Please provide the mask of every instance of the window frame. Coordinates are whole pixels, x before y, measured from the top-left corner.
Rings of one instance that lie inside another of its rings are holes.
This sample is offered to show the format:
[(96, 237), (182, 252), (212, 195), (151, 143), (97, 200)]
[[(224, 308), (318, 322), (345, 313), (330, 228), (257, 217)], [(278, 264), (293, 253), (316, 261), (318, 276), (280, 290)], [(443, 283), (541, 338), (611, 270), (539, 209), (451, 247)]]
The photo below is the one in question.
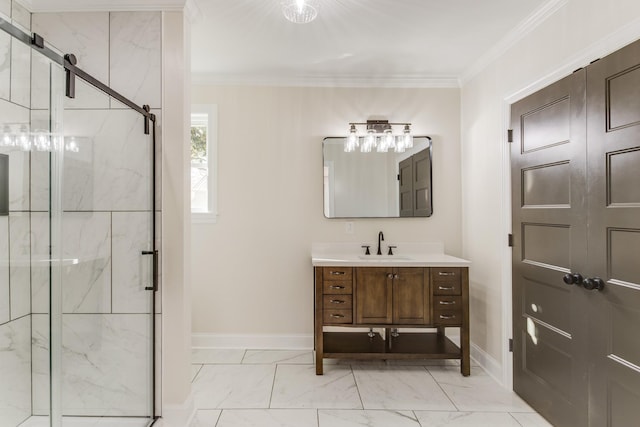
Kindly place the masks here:
[[(191, 217), (191, 223), (216, 223), (218, 216), (217, 193), (217, 174), (218, 170), (217, 153), (217, 133), (218, 117), (217, 119), (218, 110), (216, 104), (191, 104), (190, 125), (189, 130), (193, 125), (193, 114), (207, 114), (207, 159), (208, 169), (207, 192), (207, 200), (208, 202), (207, 211), (203, 212), (194, 212), (190, 205)], [(189, 161), (189, 170), (191, 170), (191, 161)], [(191, 144), (191, 138), (189, 138), (189, 144)], [(191, 190), (191, 181), (189, 189)]]

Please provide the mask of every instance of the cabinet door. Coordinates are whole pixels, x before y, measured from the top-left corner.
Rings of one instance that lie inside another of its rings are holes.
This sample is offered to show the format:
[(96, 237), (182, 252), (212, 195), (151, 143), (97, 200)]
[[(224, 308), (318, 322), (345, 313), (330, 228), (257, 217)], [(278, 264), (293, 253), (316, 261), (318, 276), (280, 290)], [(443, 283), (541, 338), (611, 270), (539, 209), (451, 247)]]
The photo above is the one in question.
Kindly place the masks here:
[(421, 325), (430, 323), (430, 298), (428, 269), (420, 268), (394, 268), (393, 293), (393, 324)]
[(356, 269), (356, 292), (355, 296), (356, 300), (356, 323), (361, 324), (390, 324), (392, 321), (392, 298), (393, 274), (392, 269), (388, 268), (372, 267), (360, 267)]

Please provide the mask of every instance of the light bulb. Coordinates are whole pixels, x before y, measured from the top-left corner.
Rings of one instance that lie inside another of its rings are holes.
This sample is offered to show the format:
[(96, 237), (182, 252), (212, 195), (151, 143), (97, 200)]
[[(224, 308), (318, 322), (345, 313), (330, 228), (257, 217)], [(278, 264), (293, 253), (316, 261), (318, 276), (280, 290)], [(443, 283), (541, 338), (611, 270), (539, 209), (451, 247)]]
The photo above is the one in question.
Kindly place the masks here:
[(346, 152), (353, 152), (359, 146), (359, 142), (356, 128), (354, 124), (351, 124), (350, 128), (350, 132), (346, 140), (344, 150)]
[(411, 133), (410, 126), (409, 124), (406, 124), (403, 133), (403, 146), (406, 148), (412, 148), (413, 146), (413, 137)]
[(374, 147), (376, 147), (376, 137), (375, 132), (373, 129), (369, 129), (368, 131), (367, 129), (367, 134), (365, 137), (363, 145), (361, 147), (361, 152), (371, 152)]

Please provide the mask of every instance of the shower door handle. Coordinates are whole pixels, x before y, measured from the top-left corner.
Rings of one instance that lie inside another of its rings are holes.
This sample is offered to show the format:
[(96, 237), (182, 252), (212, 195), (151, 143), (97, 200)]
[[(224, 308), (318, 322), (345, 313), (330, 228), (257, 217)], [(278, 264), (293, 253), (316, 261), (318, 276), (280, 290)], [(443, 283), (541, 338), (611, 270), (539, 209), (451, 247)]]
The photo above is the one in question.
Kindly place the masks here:
[(153, 271), (152, 286), (145, 287), (145, 290), (154, 291), (154, 292), (158, 291), (158, 270), (159, 266), (158, 261), (158, 250), (151, 251), (142, 251), (142, 255), (153, 255)]

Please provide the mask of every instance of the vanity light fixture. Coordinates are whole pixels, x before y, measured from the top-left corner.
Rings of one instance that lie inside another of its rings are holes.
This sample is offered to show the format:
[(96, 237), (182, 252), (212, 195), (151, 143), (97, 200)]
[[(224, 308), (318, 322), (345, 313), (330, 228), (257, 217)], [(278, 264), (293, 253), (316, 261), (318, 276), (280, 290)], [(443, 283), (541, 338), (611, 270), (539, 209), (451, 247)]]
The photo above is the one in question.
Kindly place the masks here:
[[(391, 123), (386, 120), (370, 120), (360, 123), (357, 122), (349, 123), (350, 127), (349, 134), (345, 140), (344, 149), (345, 152), (353, 152), (359, 147), (361, 152), (372, 152), (375, 147), (377, 152), (387, 152), (390, 150), (397, 152), (403, 152), (407, 149), (413, 147), (413, 136), (411, 132), (411, 123)], [(393, 134), (393, 126), (404, 126), (402, 133)], [(358, 134), (356, 126), (366, 126), (366, 134)]]
[(294, 23), (303, 24), (313, 21), (318, 16), (319, 0), (282, 0), (281, 3), (282, 11), (286, 19)]

